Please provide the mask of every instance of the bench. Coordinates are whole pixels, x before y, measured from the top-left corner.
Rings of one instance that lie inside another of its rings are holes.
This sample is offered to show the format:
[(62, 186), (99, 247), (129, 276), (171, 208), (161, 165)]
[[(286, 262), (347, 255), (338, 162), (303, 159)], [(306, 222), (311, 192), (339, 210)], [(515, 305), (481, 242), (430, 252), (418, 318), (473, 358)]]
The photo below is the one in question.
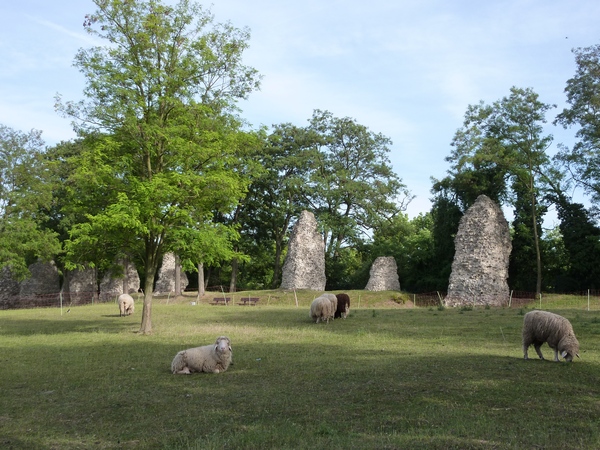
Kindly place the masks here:
[(213, 297), (213, 302), (209, 303), (212, 305), (228, 305), (231, 300), (231, 298), (227, 297), (226, 298), (222, 297), (215, 297), (214, 299)]
[(240, 298), (241, 302), (237, 304), (243, 306), (251, 305), (249, 306), (254, 306), (258, 303), (259, 299), (260, 298), (250, 297)]

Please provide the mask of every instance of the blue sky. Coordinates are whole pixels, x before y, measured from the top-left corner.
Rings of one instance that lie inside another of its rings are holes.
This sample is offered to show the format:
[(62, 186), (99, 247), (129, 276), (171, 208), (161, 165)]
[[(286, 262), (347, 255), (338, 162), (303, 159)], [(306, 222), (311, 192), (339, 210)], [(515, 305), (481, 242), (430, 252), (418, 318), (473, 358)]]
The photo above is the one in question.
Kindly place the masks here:
[[(509, 94), (510, 86), (534, 88), (543, 102), (558, 105), (548, 116), (549, 123), (565, 105), (564, 86), (576, 71), (571, 49), (599, 44), (600, 1), (594, 0), (372, 0), (368, 2), (353, 0), (213, 0), (212, 9), (218, 22), (229, 21), (237, 27), (250, 27), (252, 36), (244, 62), (254, 67), (264, 76), (261, 89), (240, 105), (245, 118), (255, 126), (289, 122), (301, 126), (306, 125), (314, 109), (330, 110), (337, 117), (352, 117), (373, 131), (388, 136), (393, 142), (389, 156), (395, 170), (416, 197), (406, 211), (411, 218), (430, 209), (430, 177), (443, 178), (448, 167), (444, 159), (449, 154), (451, 138), (461, 125), (467, 106), (481, 101), (491, 103)], [(40, 129), (48, 145), (75, 137), (69, 122), (54, 112), (54, 95), (59, 92), (67, 100), (81, 100), (84, 80), (72, 63), (77, 49), (97, 44), (83, 30), (83, 17), (96, 9), (91, 0), (21, 0), (1, 2), (0, 14), (0, 123), (21, 131)], [(574, 132), (550, 125), (547, 131), (555, 136), (555, 143), (571, 144)]]

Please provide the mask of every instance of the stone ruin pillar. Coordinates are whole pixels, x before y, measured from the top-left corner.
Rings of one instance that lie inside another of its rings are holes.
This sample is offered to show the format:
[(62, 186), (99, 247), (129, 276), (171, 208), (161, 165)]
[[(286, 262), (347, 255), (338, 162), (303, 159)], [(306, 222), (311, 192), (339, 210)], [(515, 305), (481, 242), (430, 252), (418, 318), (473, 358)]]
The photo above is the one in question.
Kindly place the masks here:
[(460, 221), (459, 228), (455, 238), (455, 253), (449, 282), (448, 293), (444, 303), (448, 306), (479, 305), (501, 306), (507, 304), (509, 299), (508, 275), (509, 259), (512, 246), (508, 223), (505, 218), (501, 208), (485, 195), (480, 195), (475, 202), (466, 212)]
[(20, 304), (23, 306), (29, 305), (34, 306), (56, 306), (60, 296), (60, 277), (54, 261), (47, 262), (39, 261), (29, 266), (31, 276), (20, 283)]
[[(128, 261), (124, 270), (124, 276), (119, 277), (115, 277), (110, 272), (105, 274), (100, 283), (100, 300), (105, 300), (116, 299), (120, 295), (124, 293), (134, 293), (139, 291), (140, 285), (140, 279), (134, 264)], [(127, 284), (127, 288), (123, 285)]]
[(85, 268), (87, 269), (80, 270), (68, 271), (66, 275), (63, 287), (63, 292), (66, 294), (65, 299), (68, 294), (69, 303), (75, 305), (85, 303), (90, 303), (98, 297), (97, 274), (96, 268)]
[(17, 307), (19, 303), (20, 284), (14, 278), (9, 268), (5, 267), (0, 270), (0, 309), (9, 309)]
[(303, 210), (291, 233), (287, 255), (282, 270), (282, 278), (281, 289), (303, 289), (323, 291), (326, 285), (325, 264), (325, 247), (322, 235), (318, 232), (316, 220), (314, 214)]
[(179, 288), (183, 292), (189, 283), (186, 273), (178, 269), (178, 263), (175, 253), (169, 252), (164, 255), (161, 267), (160, 268), (154, 290), (155, 295), (163, 295), (176, 293), (177, 284), (176, 279), (177, 274), (179, 273)]
[(391, 257), (378, 257), (373, 263), (370, 270), (370, 278), (364, 290), (375, 291), (400, 290), (400, 285), (395, 258), (390, 256)]

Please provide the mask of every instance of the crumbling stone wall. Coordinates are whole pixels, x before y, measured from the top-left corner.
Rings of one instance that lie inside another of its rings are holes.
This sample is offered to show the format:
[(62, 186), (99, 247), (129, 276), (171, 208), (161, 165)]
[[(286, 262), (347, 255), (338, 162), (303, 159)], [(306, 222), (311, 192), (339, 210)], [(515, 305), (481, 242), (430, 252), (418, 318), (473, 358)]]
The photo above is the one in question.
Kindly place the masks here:
[[(154, 289), (154, 293), (158, 295), (165, 295), (171, 293), (175, 293), (176, 267), (176, 255), (171, 252), (164, 254), (161, 267), (160, 267), (157, 280)], [(189, 281), (185, 272), (180, 270), (180, 290), (183, 292), (189, 283)]]
[(474, 204), (469, 208), (461, 219), (455, 241), (455, 253), (449, 282), (448, 293), (444, 303), (448, 306), (475, 305), (487, 305), (498, 306), (505, 305), (509, 299), (508, 274), (509, 258), (512, 247), (508, 223), (501, 209), (488, 196), (480, 195)]
[(19, 301), (20, 286), (18, 281), (15, 280), (12, 275), (10, 269), (4, 267), (0, 272), (0, 309), (8, 309), (16, 307)]
[(97, 275), (97, 270), (94, 268), (85, 268), (87, 269), (80, 270), (68, 271), (66, 274), (63, 290), (66, 298), (68, 294), (68, 303), (76, 305), (90, 302), (98, 296)]
[(105, 301), (118, 298), (118, 296), (124, 293), (128, 293), (130, 294), (138, 291), (140, 287), (140, 280), (135, 265), (129, 261), (127, 264), (127, 286), (125, 289), (125, 279), (123, 276), (119, 277), (115, 277), (112, 273), (109, 272), (104, 275), (100, 283), (100, 295), (99, 293), (100, 300)]
[(390, 256), (391, 257), (378, 257), (373, 263), (370, 270), (370, 278), (364, 290), (372, 291), (400, 290), (400, 285), (395, 258)]
[(31, 305), (49, 305), (59, 299), (60, 283), (59, 273), (54, 261), (46, 262), (39, 261), (27, 267), (32, 275), (20, 283), (20, 289), (19, 293), (20, 299), (20, 306)]
[(326, 285), (325, 264), (325, 248), (322, 235), (318, 232), (317, 223), (314, 214), (303, 210), (291, 233), (287, 255), (282, 270), (282, 278), (281, 289), (304, 289), (320, 291), (324, 290)]

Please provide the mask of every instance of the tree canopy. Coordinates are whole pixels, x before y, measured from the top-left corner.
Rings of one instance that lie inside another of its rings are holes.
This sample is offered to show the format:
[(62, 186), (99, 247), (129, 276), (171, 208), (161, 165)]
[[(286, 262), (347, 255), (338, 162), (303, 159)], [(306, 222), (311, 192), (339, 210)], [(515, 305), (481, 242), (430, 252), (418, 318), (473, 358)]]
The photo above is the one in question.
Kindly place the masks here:
[(520, 220), (523, 216), (522, 208), (528, 208), (525, 216), (530, 218), (530, 224), (520, 222), (520, 227), (531, 230), (532, 245), (535, 250), (537, 280), (536, 285), (536, 293), (541, 291), (542, 275), (539, 229), (540, 218), (545, 209), (539, 205), (541, 179), (547, 175), (550, 160), (546, 152), (553, 139), (551, 135), (544, 135), (543, 125), (546, 121), (546, 115), (553, 105), (543, 103), (532, 89), (524, 89), (513, 87), (510, 91), (510, 95), (490, 105), (481, 104), (468, 107), (463, 126), (455, 135), (452, 144), (454, 148), (447, 160), (452, 163), (451, 176), (439, 183), (440, 186), (452, 186), (463, 199), (463, 204), (470, 206), (471, 202), (480, 194), (486, 194), (499, 204), (511, 201), (517, 209), (515, 216)]
[(557, 117), (555, 123), (568, 127), (577, 126), (576, 136), (578, 140), (572, 148), (563, 147), (558, 156), (559, 161), (565, 164), (577, 182), (583, 186), (586, 192), (591, 195), (591, 200), (596, 204), (600, 204), (600, 44), (590, 47), (574, 49), (576, 68), (576, 74), (567, 81), (565, 90), (568, 105)]
[(49, 260), (60, 252), (60, 244), (56, 233), (43, 225), (47, 219), (47, 212), (51, 207), (53, 200), (49, 175), (43, 164), (44, 143), (41, 137), (41, 131), (35, 130), (25, 133), (0, 124), (0, 269), (9, 270), (12, 276), (18, 279), (24, 278), (29, 274), (28, 265), (38, 259)]
[[(231, 241), (237, 234), (235, 230), (210, 220), (215, 210), (228, 211), (234, 207), (247, 189), (248, 179), (236, 170), (247, 148), (253, 145), (251, 137), (241, 131), (239, 121), (233, 114), (238, 102), (259, 86), (259, 77), (255, 69), (242, 65), (242, 55), (248, 45), (249, 31), (236, 29), (231, 24), (215, 24), (212, 14), (197, 4), (182, 0), (174, 6), (165, 5), (159, 1), (95, 0), (97, 11), (87, 16), (84, 25), (87, 31), (108, 42), (105, 46), (82, 49), (76, 55), (75, 64), (85, 76), (84, 101), (63, 103), (58, 99), (58, 109), (75, 120), (77, 129), (86, 138), (85, 149), (78, 158), (78, 167), (71, 179), (73, 198), (78, 198), (78, 207), (86, 211), (86, 221), (74, 225), (66, 245), (68, 262), (73, 266), (97, 262), (101, 258), (118, 258), (132, 254), (142, 260), (145, 296), (140, 332), (151, 333), (151, 303), (155, 273), (161, 257), (166, 251), (176, 251), (186, 268), (196, 267), (194, 263), (207, 262), (232, 252)], [(97, 248), (113, 249), (100, 255)]]

